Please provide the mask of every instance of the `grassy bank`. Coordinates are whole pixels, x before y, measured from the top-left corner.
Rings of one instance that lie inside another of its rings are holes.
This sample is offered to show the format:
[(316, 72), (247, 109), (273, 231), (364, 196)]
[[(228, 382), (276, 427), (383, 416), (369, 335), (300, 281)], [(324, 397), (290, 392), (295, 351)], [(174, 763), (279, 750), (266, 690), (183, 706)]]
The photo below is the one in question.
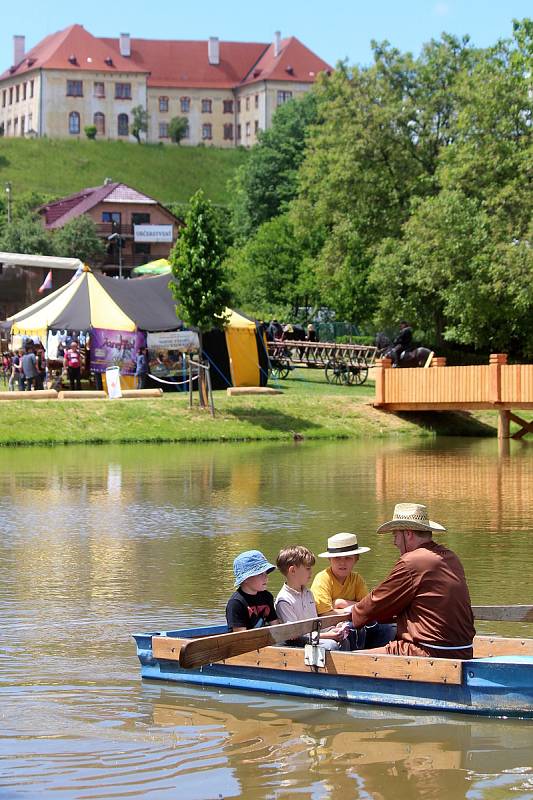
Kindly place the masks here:
[(118, 141), (60, 140), (3, 138), (0, 152), (0, 183), (11, 182), (14, 195), (34, 190), (60, 197), (78, 191), (82, 188), (102, 184), (106, 177), (126, 183), (156, 198), (163, 203), (186, 202), (197, 189), (202, 188), (212, 202), (224, 204), (228, 202), (227, 183), (247, 155), (243, 149), (222, 149), (203, 147), (140, 145)]
[(376, 410), (371, 405), (373, 384), (360, 387), (337, 387), (324, 383), (322, 374), (297, 370), (289, 379), (280, 384), (284, 395), (228, 397), (224, 391), (215, 393), (216, 415), (214, 419), (196, 407), (189, 409), (187, 395), (179, 393), (165, 395), (162, 399), (110, 401), (10, 401), (1, 403), (0, 446), (92, 443), (233, 441), (352, 438), (391, 436), (420, 436), (436, 434), (493, 435), (495, 430), (466, 415), (433, 415), (434, 419), (420, 415), (416, 418), (401, 417)]

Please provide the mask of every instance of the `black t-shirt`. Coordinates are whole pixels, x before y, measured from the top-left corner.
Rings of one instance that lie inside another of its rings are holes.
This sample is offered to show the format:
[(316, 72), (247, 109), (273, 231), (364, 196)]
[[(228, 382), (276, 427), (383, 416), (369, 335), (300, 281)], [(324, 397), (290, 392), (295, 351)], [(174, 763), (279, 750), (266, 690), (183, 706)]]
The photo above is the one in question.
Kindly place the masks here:
[(273, 621), (277, 619), (276, 613), (274, 607), (274, 600), (272, 594), (267, 591), (261, 591), (253, 595), (245, 593), (239, 588), (230, 598), (226, 607), (226, 617), (229, 630), (236, 628), (242, 628), (251, 629)]

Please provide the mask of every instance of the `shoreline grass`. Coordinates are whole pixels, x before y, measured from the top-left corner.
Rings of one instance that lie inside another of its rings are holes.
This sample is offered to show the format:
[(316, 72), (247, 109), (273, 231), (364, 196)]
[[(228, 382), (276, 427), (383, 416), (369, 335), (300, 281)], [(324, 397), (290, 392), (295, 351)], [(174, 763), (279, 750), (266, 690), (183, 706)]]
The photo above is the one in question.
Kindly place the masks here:
[(61, 401), (5, 401), (0, 404), (0, 447), (39, 445), (198, 442), (276, 441), (391, 437), (417, 437), (439, 435), (491, 436), (496, 433), (490, 418), (479, 420), (473, 415), (450, 414), (428, 415), (395, 415), (372, 408), (374, 389), (372, 382), (360, 387), (332, 386), (326, 383), (322, 373), (296, 369), (289, 379), (276, 384), (285, 391), (282, 395), (269, 396), (249, 395), (230, 397), (223, 391), (215, 393), (215, 419), (196, 405), (189, 410), (187, 393), (166, 394), (160, 399)]

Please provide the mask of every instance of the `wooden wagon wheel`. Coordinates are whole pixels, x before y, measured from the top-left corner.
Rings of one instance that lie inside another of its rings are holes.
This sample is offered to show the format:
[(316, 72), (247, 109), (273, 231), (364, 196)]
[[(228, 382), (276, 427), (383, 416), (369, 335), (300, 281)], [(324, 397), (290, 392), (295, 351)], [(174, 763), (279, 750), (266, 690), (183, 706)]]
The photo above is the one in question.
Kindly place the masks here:
[(367, 379), (369, 370), (368, 366), (358, 366), (351, 366), (350, 370), (352, 377), (352, 382), (358, 385), (364, 384)]
[(325, 374), (326, 378), (329, 383), (338, 385), (345, 384), (349, 384), (351, 381), (351, 375), (349, 367), (342, 361), (332, 360), (327, 363), (325, 370)]
[(289, 360), (285, 359), (281, 359), (271, 359), (270, 362), (269, 375), (275, 380), (279, 379), (283, 380), (287, 378), (291, 370), (291, 365)]

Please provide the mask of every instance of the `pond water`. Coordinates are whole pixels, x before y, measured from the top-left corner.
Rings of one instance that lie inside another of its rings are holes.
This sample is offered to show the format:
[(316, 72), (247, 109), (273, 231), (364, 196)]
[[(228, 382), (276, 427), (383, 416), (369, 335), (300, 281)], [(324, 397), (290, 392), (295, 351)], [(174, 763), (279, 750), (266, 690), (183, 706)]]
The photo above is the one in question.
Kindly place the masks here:
[[(445, 540), (462, 557), (475, 603), (532, 603), (533, 448), (516, 445), (507, 456), (499, 455), (496, 440), (375, 441), (281, 445), (174, 445), (0, 450), (0, 658), (0, 798), (181, 798), (185, 800), (291, 798), (315, 800), (439, 798), (533, 798), (533, 722), (388, 710), (141, 681), (131, 633), (223, 621), (224, 604), (232, 590), (232, 560), (242, 549), (260, 548), (273, 560), (282, 545), (300, 542), (320, 553), (333, 533), (349, 529), (373, 549), (358, 564), (370, 586), (384, 577), (397, 556), (390, 537), (375, 535), (376, 526), (390, 517), (396, 501), (428, 502), (431, 516), (449, 527)], [(479, 623), (478, 632), (533, 636), (532, 626)], [(282, 581), (274, 572), (270, 588), (276, 592)]]

